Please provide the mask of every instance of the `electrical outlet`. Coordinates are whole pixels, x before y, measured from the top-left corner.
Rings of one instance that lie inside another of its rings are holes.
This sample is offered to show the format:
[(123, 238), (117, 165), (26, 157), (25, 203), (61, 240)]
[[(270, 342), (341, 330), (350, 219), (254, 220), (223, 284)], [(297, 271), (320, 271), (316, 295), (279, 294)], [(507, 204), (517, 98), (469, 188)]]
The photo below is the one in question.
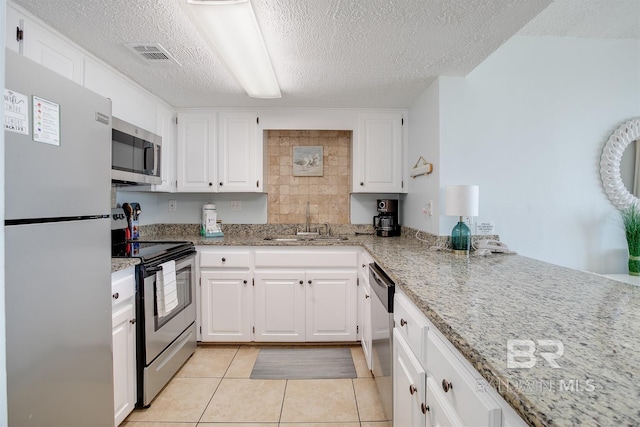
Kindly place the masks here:
[(170, 199), (169, 201), (168, 199), (168, 211), (171, 212), (176, 212), (177, 208), (177, 200)]
[(241, 211), (241, 201), (231, 201), (230, 203), (230, 207), (231, 211)]
[(423, 206), (422, 211), (423, 216), (432, 216), (433, 214), (433, 202), (434, 201), (430, 200)]

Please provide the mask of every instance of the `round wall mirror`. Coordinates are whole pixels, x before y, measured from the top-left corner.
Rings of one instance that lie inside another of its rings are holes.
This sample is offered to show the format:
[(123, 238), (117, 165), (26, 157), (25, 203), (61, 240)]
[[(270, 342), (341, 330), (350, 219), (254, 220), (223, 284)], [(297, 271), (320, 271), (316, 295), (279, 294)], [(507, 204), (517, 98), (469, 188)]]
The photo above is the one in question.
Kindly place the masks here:
[(628, 121), (615, 130), (606, 143), (602, 155), (600, 165), (600, 172), (605, 192), (611, 201), (618, 209), (623, 210), (633, 204), (640, 206), (638, 198), (632, 192), (634, 188), (628, 189), (623, 182), (621, 171), (621, 164), (623, 155), (627, 147), (635, 141), (640, 140), (640, 118), (635, 118)]

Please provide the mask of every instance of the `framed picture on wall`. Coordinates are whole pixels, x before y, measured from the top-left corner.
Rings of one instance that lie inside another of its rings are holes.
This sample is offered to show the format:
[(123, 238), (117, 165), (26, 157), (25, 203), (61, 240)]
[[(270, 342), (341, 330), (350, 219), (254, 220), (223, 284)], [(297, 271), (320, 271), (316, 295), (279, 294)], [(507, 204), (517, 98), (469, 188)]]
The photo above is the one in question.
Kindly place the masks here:
[(323, 146), (293, 146), (293, 176), (323, 176)]

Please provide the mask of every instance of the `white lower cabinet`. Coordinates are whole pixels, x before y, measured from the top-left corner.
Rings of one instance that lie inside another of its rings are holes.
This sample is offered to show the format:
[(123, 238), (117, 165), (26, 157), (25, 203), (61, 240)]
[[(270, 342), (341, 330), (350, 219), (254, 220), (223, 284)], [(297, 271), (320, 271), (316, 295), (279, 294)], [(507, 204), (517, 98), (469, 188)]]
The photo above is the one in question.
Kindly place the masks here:
[(355, 341), (357, 336), (357, 275), (355, 271), (350, 273), (344, 272), (307, 272), (306, 277), (305, 302), (306, 322), (306, 329), (305, 340), (311, 342), (344, 341)]
[(310, 342), (355, 341), (357, 325), (357, 280), (355, 272), (260, 272), (255, 274), (255, 341), (290, 342)]
[(358, 268), (359, 275), (358, 278), (359, 282), (358, 291), (358, 315), (359, 337), (368, 369), (372, 370), (372, 335), (371, 312), (371, 289), (369, 281), (369, 264), (374, 261), (367, 252), (363, 250), (359, 253)]
[(200, 294), (201, 305), (200, 314), (201, 340), (205, 342), (313, 342), (356, 341), (358, 324), (357, 297), (357, 248), (299, 248), (295, 249), (226, 247), (211, 248), (199, 246)]
[(305, 273), (272, 272), (274, 273), (256, 273), (255, 278), (255, 341), (270, 342), (305, 342)]
[(439, 427), (518, 427), (526, 425), (508, 403), (491, 388), (478, 387), (487, 383), (473, 367), (408, 298), (396, 288), (394, 304), (394, 427), (416, 426)]
[(426, 419), (427, 409), (425, 401), (426, 387), (425, 370), (413, 354), (406, 341), (402, 336), (397, 329), (394, 329), (393, 336), (393, 393), (394, 399), (393, 410), (394, 418), (393, 422), (395, 427), (424, 427), (426, 424)]
[(427, 404), (429, 416), (427, 420), (427, 426), (432, 427), (465, 427), (465, 426), (453, 408), (448, 403), (439, 389), (440, 385), (433, 378), (429, 377), (427, 380)]
[(201, 290), (202, 308), (201, 312), (202, 342), (246, 342), (251, 341), (252, 332), (251, 325), (251, 304), (252, 284), (249, 272), (220, 272), (202, 271), (201, 276)]
[(315, 248), (305, 247), (293, 249), (264, 248), (256, 250), (254, 255), (255, 289), (255, 341), (297, 342), (357, 341), (357, 270), (358, 252), (356, 248)]
[(200, 319), (201, 341), (206, 342), (248, 342), (252, 340), (253, 279), (253, 275), (250, 269), (251, 252), (245, 248), (229, 248), (204, 249), (199, 247), (200, 289)]
[(119, 271), (112, 274), (112, 334), (113, 356), (114, 404), (114, 420), (116, 427), (133, 411), (136, 401), (136, 378), (135, 321), (135, 284), (134, 267)]

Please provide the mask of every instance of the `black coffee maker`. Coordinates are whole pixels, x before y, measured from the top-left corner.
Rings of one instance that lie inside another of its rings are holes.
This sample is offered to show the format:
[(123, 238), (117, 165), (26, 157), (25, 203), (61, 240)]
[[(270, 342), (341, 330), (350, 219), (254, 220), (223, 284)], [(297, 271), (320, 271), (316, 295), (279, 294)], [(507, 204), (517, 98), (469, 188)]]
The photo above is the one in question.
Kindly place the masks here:
[(378, 215), (373, 217), (373, 226), (377, 236), (383, 237), (400, 236), (400, 226), (398, 223), (398, 199), (377, 199), (377, 207)]

